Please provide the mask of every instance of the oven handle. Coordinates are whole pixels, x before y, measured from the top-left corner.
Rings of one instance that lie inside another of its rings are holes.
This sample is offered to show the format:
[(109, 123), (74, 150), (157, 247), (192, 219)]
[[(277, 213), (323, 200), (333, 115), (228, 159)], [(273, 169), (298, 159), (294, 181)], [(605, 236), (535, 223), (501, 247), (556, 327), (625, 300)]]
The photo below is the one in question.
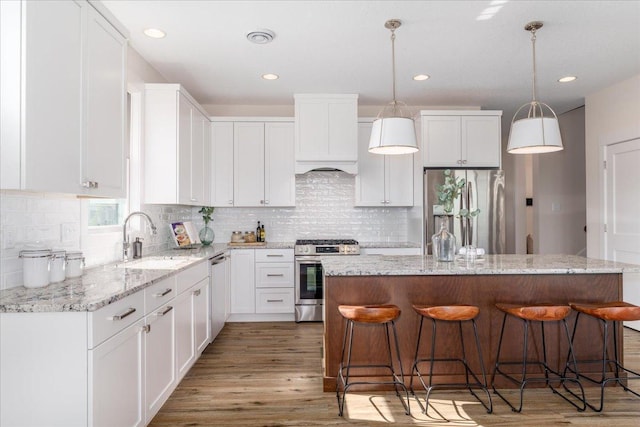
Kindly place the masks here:
[(320, 257), (306, 256), (295, 256), (295, 261), (299, 263), (305, 263), (303, 264), (310, 263), (320, 263)]

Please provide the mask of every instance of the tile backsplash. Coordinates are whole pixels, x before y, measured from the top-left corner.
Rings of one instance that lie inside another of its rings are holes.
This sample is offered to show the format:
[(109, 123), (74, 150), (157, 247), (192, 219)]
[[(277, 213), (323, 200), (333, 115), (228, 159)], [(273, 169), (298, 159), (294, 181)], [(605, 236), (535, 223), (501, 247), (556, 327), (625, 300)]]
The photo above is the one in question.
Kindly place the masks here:
[[(215, 243), (229, 242), (232, 230), (254, 231), (258, 221), (264, 222), (268, 241), (279, 242), (286, 241), (291, 242), (299, 238), (353, 238), (363, 242), (407, 242), (408, 208), (354, 208), (355, 192), (355, 176), (338, 171), (313, 171), (296, 177), (296, 208), (216, 208), (211, 225), (215, 233)], [(86, 200), (69, 195), (1, 190), (0, 195), (0, 290), (22, 284), (22, 262), (18, 253), (29, 245), (83, 251), (87, 267), (116, 262), (122, 258), (122, 230), (120, 226), (98, 231), (86, 228)], [(166, 250), (173, 246), (168, 225), (172, 222), (192, 220), (198, 230), (204, 225), (197, 207), (170, 205), (144, 205), (141, 209), (151, 217), (158, 229), (158, 234), (152, 235), (144, 219), (131, 220), (129, 226), (131, 242), (138, 236), (144, 239), (143, 254), (148, 255)]]

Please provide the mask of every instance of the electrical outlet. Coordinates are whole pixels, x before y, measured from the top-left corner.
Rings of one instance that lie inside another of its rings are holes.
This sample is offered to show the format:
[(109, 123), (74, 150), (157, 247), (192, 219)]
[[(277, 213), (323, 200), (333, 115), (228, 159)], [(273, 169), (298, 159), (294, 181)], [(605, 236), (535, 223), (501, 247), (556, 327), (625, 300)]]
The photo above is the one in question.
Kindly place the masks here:
[(61, 243), (72, 243), (77, 235), (77, 225), (74, 223), (62, 223), (60, 227), (60, 239)]

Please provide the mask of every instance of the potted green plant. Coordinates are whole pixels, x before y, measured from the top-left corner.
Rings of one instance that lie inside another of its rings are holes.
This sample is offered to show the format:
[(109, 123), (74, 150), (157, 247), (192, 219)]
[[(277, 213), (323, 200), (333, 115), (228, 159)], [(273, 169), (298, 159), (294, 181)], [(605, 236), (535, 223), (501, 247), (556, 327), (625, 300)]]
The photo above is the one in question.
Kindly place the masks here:
[(213, 242), (215, 235), (212, 229), (207, 225), (213, 221), (212, 217), (215, 207), (202, 207), (198, 212), (201, 214), (204, 222), (204, 226), (199, 233), (199, 237), (203, 245), (208, 246)]

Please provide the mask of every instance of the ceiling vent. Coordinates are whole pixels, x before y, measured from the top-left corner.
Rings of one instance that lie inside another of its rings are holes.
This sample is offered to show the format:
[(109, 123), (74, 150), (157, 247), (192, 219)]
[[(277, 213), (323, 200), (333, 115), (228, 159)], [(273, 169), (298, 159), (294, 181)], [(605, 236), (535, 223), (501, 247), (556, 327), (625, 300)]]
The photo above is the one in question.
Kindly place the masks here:
[(270, 43), (274, 38), (276, 34), (272, 31), (267, 29), (260, 29), (255, 31), (249, 32), (246, 37), (251, 42), (257, 44), (265, 44)]

